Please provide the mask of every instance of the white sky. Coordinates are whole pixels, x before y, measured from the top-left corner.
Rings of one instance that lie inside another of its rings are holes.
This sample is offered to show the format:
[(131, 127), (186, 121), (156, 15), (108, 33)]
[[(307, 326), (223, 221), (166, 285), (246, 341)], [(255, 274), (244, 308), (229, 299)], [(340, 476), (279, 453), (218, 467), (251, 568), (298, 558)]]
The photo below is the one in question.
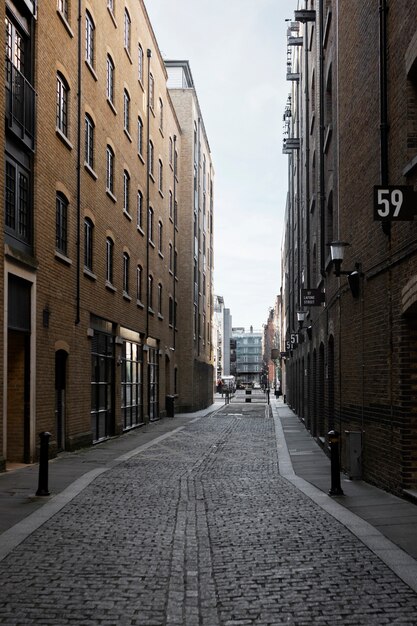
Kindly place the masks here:
[(280, 255), (287, 188), (287, 156), (282, 154), (282, 121), (285, 104), (292, 85), (286, 81), (286, 19), (293, 19), (297, 0), (144, 0), (163, 58), (189, 60), (211, 150), (215, 173), (214, 184), (214, 292), (224, 297), (225, 305), (231, 312), (233, 325), (261, 329), (280, 289)]

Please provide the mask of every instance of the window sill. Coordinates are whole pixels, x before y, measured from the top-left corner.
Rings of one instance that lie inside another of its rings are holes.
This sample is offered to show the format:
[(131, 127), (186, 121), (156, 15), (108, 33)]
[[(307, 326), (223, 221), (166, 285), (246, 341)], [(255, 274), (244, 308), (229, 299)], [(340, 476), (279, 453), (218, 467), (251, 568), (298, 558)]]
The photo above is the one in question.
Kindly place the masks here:
[(123, 215), (130, 221), (132, 221), (132, 217), (126, 209), (123, 209)]
[(124, 48), (125, 52), (131, 64), (133, 64), (133, 63), (130, 51), (125, 47)]
[(164, 255), (163, 255), (162, 251), (158, 250), (158, 254), (161, 259), (164, 259)]
[(137, 230), (143, 237), (144, 235), (145, 234), (143, 229), (139, 226), (137, 226)]
[(64, 26), (71, 38), (74, 38), (74, 34), (65, 16), (62, 12), (57, 9), (57, 13)]
[(115, 195), (107, 188), (106, 191), (107, 196), (115, 203), (117, 202), (117, 199)]
[(117, 28), (117, 22), (113, 13), (108, 6), (107, 9), (111, 18), (113, 22), (115, 27)]
[(158, 189), (159, 195), (162, 197), (160, 198), (164, 198), (164, 195), (162, 189)]
[(55, 258), (59, 261), (68, 266), (71, 266), (72, 264), (72, 260), (63, 253), (57, 250), (55, 250)]
[(98, 81), (98, 77), (94, 68), (88, 60), (84, 60), (86, 65), (93, 77), (96, 82)]
[(143, 82), (140, 78), (138, 78), (138, 82), (143, 92), (145, 91), (144, 87)]
[(112, 101), (107, 97), (107, 102), (109, 106), (115, 115), (117, 115), (117, 111)]
[(130, 302), (132, 299), (130, 295), (125, 291), (123, 291), (123, 299)]
[(132, 142), (133, 141), (131, 136), (129, 132), (125, 127), (124, 129), (124, 133), (127, 138), (128, 139), (131, 144)]
[(402, 173), (404, 177), (408, 176), (412, 174), (414, 169), (417, 167), (417, 154), (405, 167)]
[(150, 307), (148, 307), (148, 313), (154, 316), (155, 314), (154, 310)]
[(144, 159), (141, 153), (138, 152), (138, 157), (144, 166), (145, 162)]
[(117, 290), (114, 286), (110, 281), (106, 280), (105, 285), (106, 289), (116, 294)]
[(153, 173), (151, 172), (150, 171), (149, 176), (153, 183), (155, 183), (155, 179)]
[(158, 319), (161, 321), (165, 320), (164, 319), (163, 315), (160, 313), (158, 313)]
[(85, 277), (93, 281), (95, 281), (97, 280), (97, 276), (89, 269), (85, 267), (84, 268), (83, 272)]
[(137, 300), (136, 303), (138, 308), (143, 309), (144, 309), (144, 304), (139, 300)]
[(149, 240), (149, 245), (153, 248), (155, 248), (155, 245), (153, 241), (151, 240)]
[(162, 128), (160, 127), (159, 126), (159, 131), (162, 137), (164, 138), (164, 133)]
[(68, 149), (72, 150), (73, 148), (73, 146), (69, 140), (63, 132), (57, 127), (56, 128), (56, 134), (57, 136)]
[(94, 180), (96, 180), (98, 179), (98, 175), (97, 174), (91, 166), (86, 162), (84, 162), (84, 167), (85, 169)]

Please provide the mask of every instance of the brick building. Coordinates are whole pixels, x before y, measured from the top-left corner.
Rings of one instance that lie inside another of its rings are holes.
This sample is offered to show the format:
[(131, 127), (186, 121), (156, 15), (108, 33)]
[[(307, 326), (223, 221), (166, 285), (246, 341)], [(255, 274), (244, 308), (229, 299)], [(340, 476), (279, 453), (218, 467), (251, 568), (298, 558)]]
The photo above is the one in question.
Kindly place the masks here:
[[(38, 432), (50, 431), (53, 452), (95, 443), (166, 414), (166, 396), (175, 396), (181, 409), (202, 408), (212, 401), (211, 328), (213, 169), (206, 139), (204, 152), (210, 216), (204, 233), (211, 246), (206, 268), (206, 299), (200, 300), (199, 315), (206, 322), (201, 342), (196, 340), (189, 313), (194, 305), (190, 290), (195, 245), (188, 228), (195, 164), (189, 147), (191, 128), (176, 108), (167, 85), (168, 75), (143, 2), (81, 3), (82, 17), (78, 21), (78, 4), (64, 0), (36, 4), (26, 0), (3, 3), (6, 61), (5, 88), (0, 95), (0, 112), (4, 117), (1, 183), (4, 190), (1, 271), (4, 308), (0, 307), (4, 331), (0, 337), (0, 384), (3, 390), (0, 434), (2, 461), (31, 462), (36, 456)], [(190, 401), (188, 365), (195, 341), (200, 345), (193, 362), (200, 375), (194, 382)], [(195, 89), (190, 84), (187, 96), (196, 101)]]
[[(353, 462), (360, 462), (364, 479), (401, 496), (417, 492), (417, 465), (416, 340), (417, 228), (406, 208), (406, 200), (417, 184), (417, 115), (417, 5), (403, 0), (335, 2), (331, 0), (311, 0), (301, 3), (288, 32), (287, 76), (291, 89), (284, 117), (284, 150), (288, 155), (290, 181), (286, 213), (286, 235), (282, 253), (283, 281), (282, 350), (286, 352), (283, 375), (286, 398), (314, 436), (323, 441), (330, 428), (340, 431), (342, 439), (342, 463), (349, 474)], [(342, 242), (345, 255), (341, 265), (331, 257), (331, 242)], [(352, 457), (351, 432), (361, 433), (360, 459)]]

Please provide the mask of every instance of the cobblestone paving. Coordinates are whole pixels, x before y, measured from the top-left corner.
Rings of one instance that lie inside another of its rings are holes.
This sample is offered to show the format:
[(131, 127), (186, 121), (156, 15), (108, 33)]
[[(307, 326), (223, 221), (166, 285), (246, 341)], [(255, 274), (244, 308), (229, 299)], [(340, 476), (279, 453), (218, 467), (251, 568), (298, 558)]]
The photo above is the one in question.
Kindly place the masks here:
[(278, 474), (273, 420), (265, 417), (264, 406), (227, 405), (222, 412), (189, 425), (185, 430), (106, 472), (0, 563), (0, 623), (11, 626), (40, 625), (188, 626), (309, 625), (417, 625), (417, 596), (354, 536)]

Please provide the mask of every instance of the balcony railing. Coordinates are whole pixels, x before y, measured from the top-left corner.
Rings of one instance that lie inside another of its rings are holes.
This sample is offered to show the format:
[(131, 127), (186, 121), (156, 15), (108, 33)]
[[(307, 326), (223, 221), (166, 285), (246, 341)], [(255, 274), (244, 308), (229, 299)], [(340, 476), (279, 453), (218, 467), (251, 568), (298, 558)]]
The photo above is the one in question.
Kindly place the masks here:
[(35, 90), (29, 82), (24, 76), (13, 64), (10, 59), (6, 58), (6, 114), (9, 127), (32, 151), (34, 148), (35, 116)]

